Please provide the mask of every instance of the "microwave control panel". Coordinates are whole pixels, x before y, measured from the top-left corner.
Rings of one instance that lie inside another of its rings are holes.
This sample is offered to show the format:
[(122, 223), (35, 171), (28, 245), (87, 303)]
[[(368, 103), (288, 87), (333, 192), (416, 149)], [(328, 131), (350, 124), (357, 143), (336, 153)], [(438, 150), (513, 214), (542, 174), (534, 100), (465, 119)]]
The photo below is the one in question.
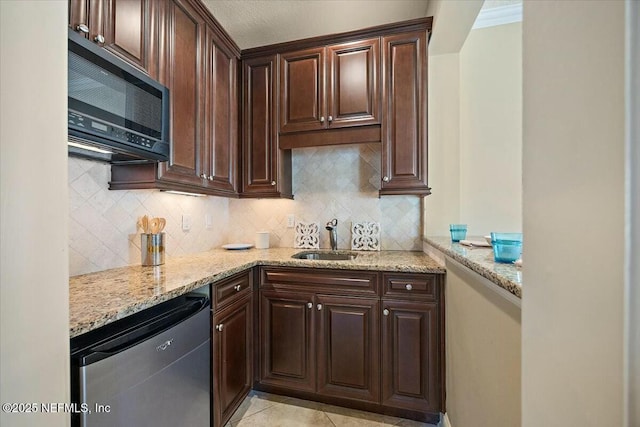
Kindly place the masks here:
[(84, 115), (68, 110), (68, 125), (72, 126), (81, 131), (105, 136), (111, 139), (115, 139), (124, 142), (147, 148), (152, 148), (156, 142), (155, 139), (105, 123), (89, 116)]

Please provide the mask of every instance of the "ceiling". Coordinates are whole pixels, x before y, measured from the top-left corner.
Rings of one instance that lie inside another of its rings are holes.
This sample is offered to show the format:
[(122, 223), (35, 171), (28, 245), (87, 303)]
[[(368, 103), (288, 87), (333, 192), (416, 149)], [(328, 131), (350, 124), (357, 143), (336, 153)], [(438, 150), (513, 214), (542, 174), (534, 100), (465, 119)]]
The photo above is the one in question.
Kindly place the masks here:
[(322, 35), (359, 29), (389, 23), (427, 16), (427, 0), (202, 0), (214, 16), (237, 44), (242, 49), (295, 40)]

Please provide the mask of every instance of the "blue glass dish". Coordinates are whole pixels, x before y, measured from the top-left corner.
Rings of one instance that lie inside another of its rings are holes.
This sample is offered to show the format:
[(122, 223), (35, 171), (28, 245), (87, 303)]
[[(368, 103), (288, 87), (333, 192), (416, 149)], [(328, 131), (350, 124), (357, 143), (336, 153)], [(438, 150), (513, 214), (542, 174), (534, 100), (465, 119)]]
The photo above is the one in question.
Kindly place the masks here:
[(491, 232), (491, 241), (493, 249), (495, 262), (506, 263), (513, 263), (521, 257), (522, 251), (522, 233), (501, 233)]

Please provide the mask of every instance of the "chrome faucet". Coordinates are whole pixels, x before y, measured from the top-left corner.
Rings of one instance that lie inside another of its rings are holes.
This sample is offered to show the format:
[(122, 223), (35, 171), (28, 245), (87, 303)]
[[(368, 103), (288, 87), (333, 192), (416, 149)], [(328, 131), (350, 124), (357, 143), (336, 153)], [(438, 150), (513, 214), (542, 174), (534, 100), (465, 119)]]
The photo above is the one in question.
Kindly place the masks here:
[(334, 218), (326, 224), (326, 228), (330, 233), (330, 241), (331, 249), (333, 250), (337, 250), (337, 227), (338, 219)]

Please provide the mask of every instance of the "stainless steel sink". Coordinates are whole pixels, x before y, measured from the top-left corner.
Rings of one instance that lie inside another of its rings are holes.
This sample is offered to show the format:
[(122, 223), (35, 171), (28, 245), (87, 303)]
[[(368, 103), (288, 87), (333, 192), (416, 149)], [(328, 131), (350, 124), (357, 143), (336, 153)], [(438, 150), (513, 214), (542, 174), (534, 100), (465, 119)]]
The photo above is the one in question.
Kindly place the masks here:
[(296, 259), (319, 260), (354, 260), (357, 256), (357, 254), (336, 252), (309, 251), (308, 251), (297, 253), (291, 257)]

